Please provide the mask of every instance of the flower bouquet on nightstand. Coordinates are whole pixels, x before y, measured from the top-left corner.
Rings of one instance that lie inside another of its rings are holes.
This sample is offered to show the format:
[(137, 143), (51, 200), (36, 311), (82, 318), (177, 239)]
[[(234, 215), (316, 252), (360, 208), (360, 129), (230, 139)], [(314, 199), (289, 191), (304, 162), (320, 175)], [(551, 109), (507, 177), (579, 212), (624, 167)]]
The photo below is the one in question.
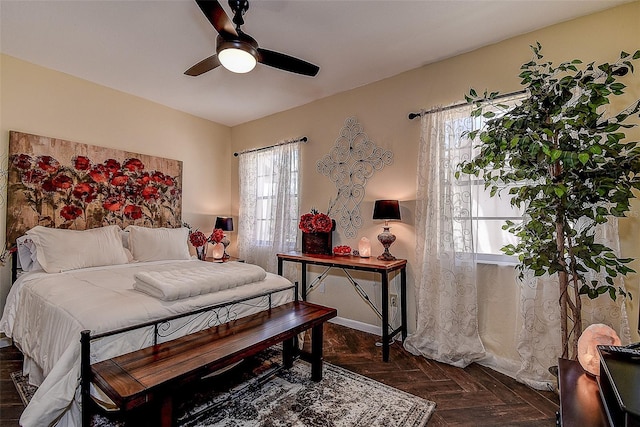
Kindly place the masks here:
[(190, 243), (195, 247), (198, 259), (201, 260), (205, 260), (207, 252), (207, 239), (205, 235), (200, 231), (195, 231), (190, 233), (189, 236)]

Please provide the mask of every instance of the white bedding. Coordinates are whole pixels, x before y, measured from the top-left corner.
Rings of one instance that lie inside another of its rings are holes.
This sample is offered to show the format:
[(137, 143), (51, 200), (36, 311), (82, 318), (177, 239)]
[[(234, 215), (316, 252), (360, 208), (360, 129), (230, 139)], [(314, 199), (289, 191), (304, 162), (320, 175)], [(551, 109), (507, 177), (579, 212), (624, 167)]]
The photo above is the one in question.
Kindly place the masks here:
[(143, 292), (165, 301), (170, 301), (233, 288), (255, 282), (264, 280), (266, 276), (265, 270), (256, 265), (238, 262), (216, 263), (200, 263), (204, 265), (194, 268), (179, 268), (169, 271), (150, 270), (137, 272), (134, 276), (136, 280), (133, 286), (135, 290)]
[[(291, 281), (267, 272), (265, 280), (233, 288), (171, 301), (163, 301), (133, 289), (136, 273), (149, 270), (164, 271), (202, 266), (202, 261), (188, 260), (184, 261), (160, 261), (91, 268), (50, 274), (41, 272), (24, 273), (16, 282), (8, 295), (3, 316), (0, 320), (0, 331), (11, 337), (25, 355), (24, 373), (29, 374), (31, 382), (40, 387), (21, 417), (21, 426), (48, 426), (56, 423), (60, 427), (80, 426), (79, 393), (80, 359), (80, 332), (87, 328), (95, 334), (146, 321), (192, 311), (198, 308), (231, 301), (236, 301), (272, 290), (283, 289), (291, 286)], [(152, 343), (153, 335), (151, 327), (118, 336), (114, 336), (92, 342), (91, 358), (94, 362), (148, 346)], [(204, 315), (197, 315), (181, 321), (185, 326), (159, 341), (166, 341), (210, 326), (211, 318)], [(237, 305), (237, 317), (263, 310), (250, 302)], [(279, 305), (293, 299), (293, 293), (289, 291), (273, 294), (272, 305)]]

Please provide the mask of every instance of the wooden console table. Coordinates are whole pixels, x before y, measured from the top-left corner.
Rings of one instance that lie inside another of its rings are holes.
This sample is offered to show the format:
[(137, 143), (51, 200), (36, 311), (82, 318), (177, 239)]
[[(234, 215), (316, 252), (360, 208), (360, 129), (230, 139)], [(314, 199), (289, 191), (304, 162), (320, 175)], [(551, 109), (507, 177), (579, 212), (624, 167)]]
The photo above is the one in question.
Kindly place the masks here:
[[(358, 293), (372, 308), (382, 320), (382, 351), (383, 361), (388, 362), (389, 358), (389, 342), (400, 332), (403, 341), (407, 335), (406, 298), (406, 260), (400, 259), (389, 261), (379, 260), (375, 257), (365, 258), (354, 256), (340, 256), (313, 254), (305, 254), (300, 252), (278, 253), (278, 274), (282, 275), (284, 261), (300, 263), (302, 267), (301, 298), (306, 301), (307, 293), (307, 265), (314, 265), (327, 266), (325, 272), (321, 274), (319, 278), (323, 278), (331, 268), (339, 268), (344, 271), (348, 279)], [(382, 311), (378, 310), (361, 287), (352, 277), (347, 270), (357, 270), (377, 273), (381, 274), (382, 296)], [(400, 302), (401, 327), (390, 331), (389, 318), (389, 274), (399, 270), (401, 279)]]

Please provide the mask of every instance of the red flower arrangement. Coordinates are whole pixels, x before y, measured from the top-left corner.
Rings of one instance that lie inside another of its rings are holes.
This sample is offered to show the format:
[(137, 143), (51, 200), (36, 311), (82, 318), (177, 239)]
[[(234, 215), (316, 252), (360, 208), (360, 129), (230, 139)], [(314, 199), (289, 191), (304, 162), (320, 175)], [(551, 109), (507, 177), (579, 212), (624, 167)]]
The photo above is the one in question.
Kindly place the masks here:
[(224, 236), (224, 232), (223, 230), (219, 228), (215, 228), (209, 238), (208, 241), (214, 243), (219, 243), (223, 240)]
[(327, 214), (321, 213), (314, 209), (312, 209), (310, 213), (306, 213), (301, 216), (299, 224), (299, 229), (305, 233), (309, 233), (330, 232), (333, 230), (333, 221)]
[(207, 239), (205, 235), (200, 231), (193, 231), (189, 236), (190, 241), (193, 246), (196, 247), (204, 246), (207, 241)]

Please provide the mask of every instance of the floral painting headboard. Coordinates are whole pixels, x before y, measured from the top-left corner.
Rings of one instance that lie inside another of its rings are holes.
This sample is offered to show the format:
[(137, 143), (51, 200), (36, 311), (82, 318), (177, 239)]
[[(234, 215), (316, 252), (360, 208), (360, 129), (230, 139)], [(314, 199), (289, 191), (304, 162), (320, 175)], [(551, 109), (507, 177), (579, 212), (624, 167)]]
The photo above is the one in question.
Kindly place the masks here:
[(115, 224), (125, 227), (130, 224), (157, 227), (181, 227), (182, 181), (182, 161), (168, 159), (29, 134), (11, 131), (9, 150), (7, 213), (7, 244), (11, 244), (27, 230), (37, 225), (80, 230)]

